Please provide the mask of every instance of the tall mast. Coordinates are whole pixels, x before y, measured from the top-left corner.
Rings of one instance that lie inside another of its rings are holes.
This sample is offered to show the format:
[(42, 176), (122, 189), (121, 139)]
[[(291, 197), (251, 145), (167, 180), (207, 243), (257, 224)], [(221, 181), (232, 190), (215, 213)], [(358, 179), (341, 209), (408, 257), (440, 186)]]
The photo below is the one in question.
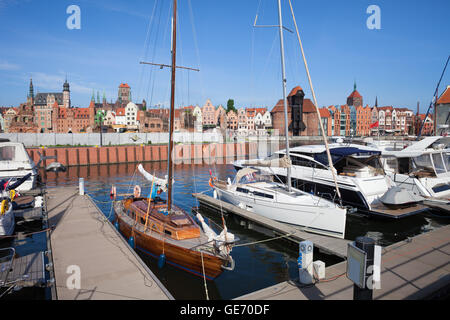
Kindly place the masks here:
[[(289, 160), (290, 159), (289, 148), (289, 139), (288, 116), (287, 102), (286, 93), (286, 83), (284, 53), (283, 27), (281, 8), (281, 0), (278, 0), (279, 25), (280, 41), (281, 58), (282, 70), (282, 76), (283, 98), (285, 118), (285, 125), (286, 147), (286, 154)], [(289, 166), (287, 169), (287, 183), (288, 191), (291, 192), (291, 169)]]
[(174, 118), (175, 108), (175, 86), (176, 64), (176, 35), (177, 13), (177, 0), (173, 0), (173, 22), (172, 45), (172, 62), (171, 69), (172, 73), (171, 78), (171, 101), (170, 108), (169, 131), (168, 170), (168, 194), (167, 209), (169, 213), (171, 212), (172, 202), (172, 177), (173, 173), (172, 170), (172, 161), (173, 139)]
[[(342, 202), (341, 194), (337, 182), (336, 174), (329, 148), (327, 139), (321, 118), (315, 93), (308, 67), (304, 52), (303, 47), (301, 40), (293, 9), (292, 5), (291, 0), (289, 1), (290, 8), (296, 30), (297, 36), (301, 51), (308, 79), (313, 97), (315, 108), (317, 114), (318, 120), (320, 126), (325, 147), (329, 163), (329, 166), (332, 173), (335, 184), (337, 194)], [(356, 81), (355, 83), (355, 91), (356, 89)]]

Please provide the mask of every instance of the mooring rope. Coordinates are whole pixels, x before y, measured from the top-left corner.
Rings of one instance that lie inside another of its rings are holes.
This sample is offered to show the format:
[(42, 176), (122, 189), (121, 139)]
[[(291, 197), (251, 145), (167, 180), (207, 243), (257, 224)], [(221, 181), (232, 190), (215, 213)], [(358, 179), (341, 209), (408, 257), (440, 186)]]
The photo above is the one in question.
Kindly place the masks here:
[(257, 244), (271, 241), (287, 237), (294, 235), (297, 232), (293, 232), (288, 234), (276, 237), (270, 238), (263, 240), (252, 242), (247, 243), (239, 244), (234, 245), (234, 247), (241, 247), (246, 246), (253, 245)]
[(207, 286), (205, 272), (203, 256), (203, 253), (204, 252), (200, 251), (201, 255), (202, 265), (203, 275), (205, 291), (206, 295), (206, 299), (209, 300), (209, 296)]

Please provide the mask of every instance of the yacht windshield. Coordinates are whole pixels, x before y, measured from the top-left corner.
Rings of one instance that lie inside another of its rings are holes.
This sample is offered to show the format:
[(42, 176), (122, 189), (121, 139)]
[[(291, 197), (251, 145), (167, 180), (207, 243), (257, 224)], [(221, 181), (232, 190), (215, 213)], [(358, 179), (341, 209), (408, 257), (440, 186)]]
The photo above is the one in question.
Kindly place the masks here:
[(252, 172), (245, 175), (241, 178), (240, 179), (238, 183), (241, 184), (246, 184), (260, 182), (271, 182), (272, 180), (271, 175), (265, 174), (260, 173), (262, 172)]
[(3, 161), (12, 161), (14, 160), (15, 150), (15, 146), (3, 146), (5, 147), (0, 147), (0, 160)]
[(442, 158), (441, 153), (435, 153), (433, 154), (432, 155), (433, 161), (435, 168), (436, 174), (446, 173), (446, 169)]

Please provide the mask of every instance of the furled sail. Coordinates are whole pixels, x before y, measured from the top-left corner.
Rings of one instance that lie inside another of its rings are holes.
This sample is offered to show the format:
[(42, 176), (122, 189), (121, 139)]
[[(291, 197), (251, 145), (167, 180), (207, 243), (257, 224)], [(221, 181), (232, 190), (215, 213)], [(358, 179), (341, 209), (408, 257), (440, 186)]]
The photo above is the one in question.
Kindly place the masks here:
[(143, 164), (139, 164), (138, 167), (138, 171), (143, 175), (145, 179), (151, 182), (155, 181), (154, 182), (155, 185), (160, 187), (160, 188), (163, 192), (167, 192), (167, 188), (168, 180), (167, 176), (163, 179), (156, 177), (145, 171), (145, 170), (142, 165)]
[(244, 162), (242, 162), (242, 165), (247, 166), (269, 167), (275, 167), (286, 168), (291, 167), (291, 162), (287, 157), (287, 156), (282, 157), (284, 158), (266, 160), (262, 159), (248, 160)]

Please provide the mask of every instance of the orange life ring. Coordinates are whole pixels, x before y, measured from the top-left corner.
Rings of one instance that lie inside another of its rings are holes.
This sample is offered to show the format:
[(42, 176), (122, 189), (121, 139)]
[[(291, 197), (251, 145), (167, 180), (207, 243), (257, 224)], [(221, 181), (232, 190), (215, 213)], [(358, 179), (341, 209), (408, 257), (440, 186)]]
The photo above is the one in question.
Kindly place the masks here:
[(139, 198), (141, 194), (141, 189), (139, 185), (135, 185), (133, 194), (135, 198)]
[(215, 177), (211, 177), (209, 180), (209, 186), (212, 188), (214, 188), (213, 181), (217, 181), (217, 178)]

